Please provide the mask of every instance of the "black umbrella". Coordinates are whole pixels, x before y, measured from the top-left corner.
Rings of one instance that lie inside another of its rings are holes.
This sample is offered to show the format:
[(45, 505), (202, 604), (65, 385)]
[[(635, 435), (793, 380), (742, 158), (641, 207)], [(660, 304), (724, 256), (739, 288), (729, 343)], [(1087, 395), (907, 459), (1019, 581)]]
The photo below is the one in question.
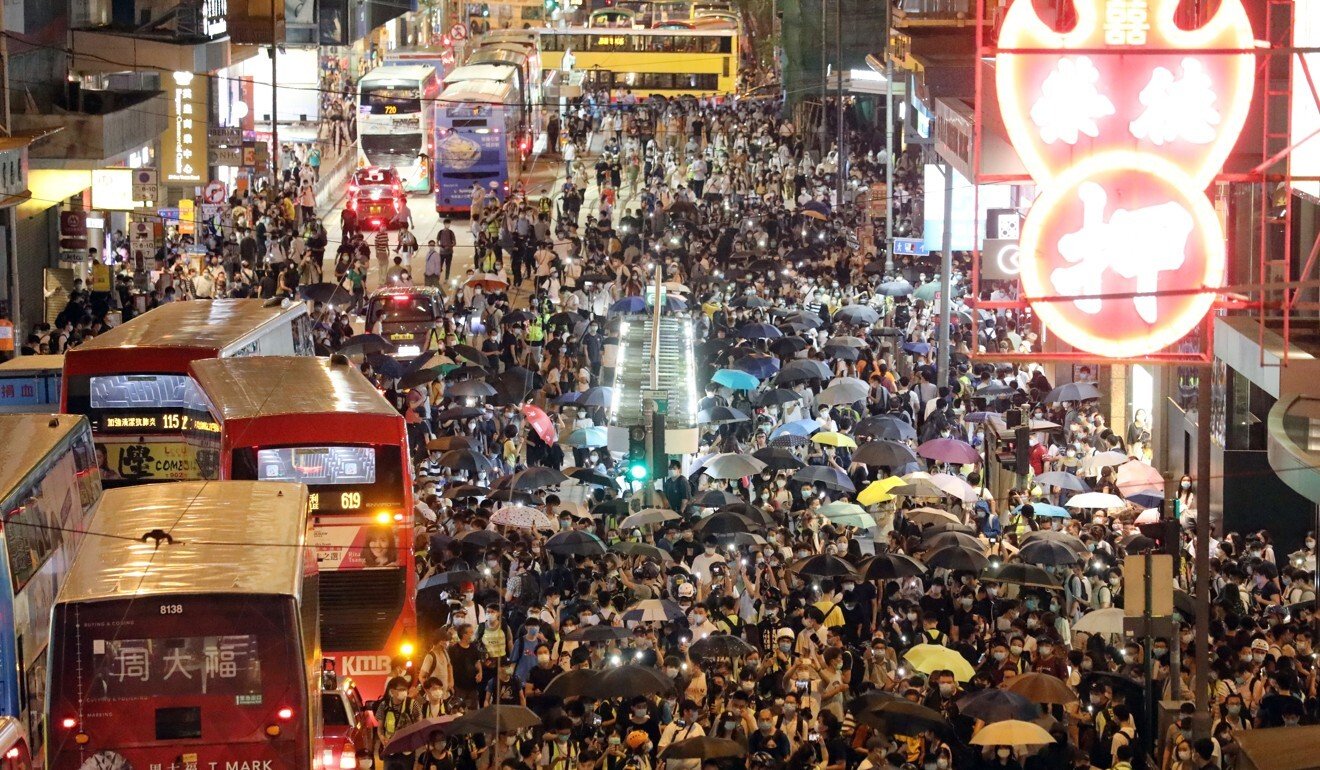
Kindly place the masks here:
[(349, 338), (340, 347), (338, 351), (346, 355), (355, 354), (393, 353), (397, 350), (396, 346), (378, 334), (360, 334)]
[(803, 576), (822, 577), (856, 577), (856, 572), (852, 565), (839, 557), (825, 554), (818, 554), (797, 562), (791, 566), (792, 570)]
[(483, 410), (475, 407), (452, 407), (441, 411), (436, 414), (436, 419), (441, 422), (453, 420), (461, 420), (479, 416), (483, 414)]
[(532, 466), (509, 476), (503, 477), (495, 483), (493, 487), (506, 487), (519, 491), (535, 491), (547, 487), (557, 485), (567, 480), (566, 476), (559, 470), (541, 466)]
[(565, 636), (565, 640), (580, 642), (602, 642), (619, 640), (631, 638), (633, 634), (631, 630), (622, 626), (586, 625), (578, 628)]
[(865, 563), (862, 568), (863, 576), (869, 580), (883, 580), (925, 575), (927, 568), (923, 564), (914, 558), (904, 554), (892, 552), (885, 552), (876, 555)]
[(631, 556), (640, 556), (662, 562), (672, 561), (673, 557), (666, 551), (656, 546), (650, 544), (628, 541), (620, 541), (609, 546), (610, 551)]
[(431, 439), (427, 443), (426, 448), (430, 451), (448, 451), (454, 449), (475, 449), (476, 443), (467, 437), (453, 435), (455, 436), (443, 436)]
[(780, 447), (769, 446), (761, 449), (753, 453), (753, 457), (764, 462), (768, 470), (796, 470), (805, 466), (805, 462), (789, 451)]
[(447, 381), (453, 382), (462, 380), (487, 377), (492, 374), (486, 367), (469, 364), (465, 364), (452, 369), (442, 377)]
[(484, 456), (470, 449), (455, 449), (447, 452), (439, 459), (438, 465), (455, 472), (465, 472), (473, 478), (479, 474), (492, 472), (493, 468), (489, 460)]
[(298, 291), (302, 299), (312, 302), (317, 302), (341, 308), (349, 307), (355, 302), (352, 292), (337, 284), (326, 282), (301, 285)]
[(417, 592), (419, 597), (426, 593), (443, 591), (453, 586), (457, 586), (469, 583), (476, 583), (480, 578), (479, 574), (472, 570), (457, 570), (435, 574), (429, 576), (417, 584)]
[(398, 384), (399, 388), (405, 390), (428, 384), (436, 379), (438, 375), (437, 371), (433, 369), (422, 369), (408, 372), (401, 377)]
[(1049, 392), (1043, 400), (1047, 403), (1072, 402), (1096, 399), (1100, 398), (1099, 390), (1095, 383), (1087, 382), (1074, 382), (1061, 385)]
[(572, 530), (557, 533), (547, 540), (544, 546), (547, 551), (559, 555), (569, 555), (596, 556), (604, 554), (607, 550), (603, 542), (596, 536), (588, 532)]
[(927, 731), (931, 731), (952, 737), (952, 727), (943, 715), (933, 709), (902, 699), (883, 703), (868, 712), (859, 715), (860, 720), (874, 724), (878, 722), (891, 731), (912, 735)]
[(694, 500), (694, 504), (700, 507), (709, 508), (718, 508), (732, 503), (741, 502), (742, 498), (721, 490), (708, 490), (700, 495)]
[(758, 406), (781, 405), (802, 399), (802, 395), (792, 390), (784, 388), (773, 388), (760, 393), (755, 396), (754, 401)]
[(695, 534), (702, 536), (714, 534), (730, 534), (740, 532), (748, 532), (760, 526), (748, 519), (735, 513), (727, 512), (718, 512), (699, 520), (690, 527)]
[(483, 497), (489, 494), (491, 490), (485, 487), (469, 484), (458, 485), (445, 490), (443, 497), (450, 499), (458, 499), (468, 497)]
[(540, 505), (533, 493), (506, 488), (499, 489), (493, 489), (488, 496), (491, 500), (506, 502), (513, 502)]
[(539, 386), (539, 375), (521, 367), (515, 367), (498, 375), (491, 383), (497, 392), (493, 400), (502, 405), (515, 405), (526, 401), (533, 390)]
[(866, 437), (893, 441), (912, 440), (917, 438), (917, 431), (911, 424), (900, 418), (892, 415), (878, 415), (865, 418), (858, 422), (853, 431), (857, 437)]
[(1081, 561), (1082, 557), (1074, 550), (1060, 543), (1048, 540), (1036, 540), (1022, 546), (1017, 557), (1022, 561), (1029, 564), (1052, 565), (1071, 565)]
[(747, 750), (738, 741), (710, 736), (701, 736), (672, 742), (660, 754), (660, 759), (671, 760), (690, 759), (709, 760), (740, 757), (745, 755)]
[(405, 369), (403, 364), (389, 355), (378, 353), (373, 353), (366, 356), (366, 361), (376, 373), (392, 379), (401, 378), (405, 373)]
[(834, 467), (812, 465), (800, 469), (793, 474), (793, 481), (800, 483), (820, 483), (831, 489), (852, 493), (857, 491), (849, 477), (841, 471)]
[(448, 385), (445, 389), (445, 398), (485, 398), (496, 395), (496, 389), (488, 383), (478, 379), (469, 379)]
[(446, 726), (446, 732), (453, 735), (488, 733), (511, 733), (540, 725), (542, 720), (535, 713), (523, 706), (511, 705), (491, 705), (462, 715)]
[(571, 330), (578, 323), (585, 320), (579, 313), (572, 311), (564, 311), (551, 315), (547, 320), (547, 326), (556, 326), (566, 328)]
[(755, 651), (754, 647), (739, 637), (724, 633), (714, 633), (695, 641), (689, 649), (689, 655), (695, 660), (699, 662), (710, 660), (735, 660)]
[(629, 512), (628, 502), (620, 498), (614, 498), (602, 502), (592, 507), (590, 511), (592, 515), (597, 517), (616, 516), (626, 516)]
[(774, 517), (762, 509), (748, 503), (737, 502), (727, 505), (717, 509), (716, 513), (729, 512), (739, 515), (751, 521), (767, 525), (773, 525), (776, 523)]
[(790, 358), (799, 352), (807, 348), (810, 344), (804, 339), (797, 336), (785, 336), (772, 341), (769, 346), (770, 350), (782, 358)]
[(427, 350), (412, 358), (404, 362), (404, 367), (405, 373), (412, 373), (420, 370), (435, 357), (437, 351), (431, 350)]
[(979, 572), (985, 568), (988, 563), (988, 559), (982, 552), (955, 545), (951, 545), (937, 550), (925, 556), (924, 563), (929, 567), (941, 567), (946, 569)]
[(881, 439), (864, 443), (853, 454), (853, 461), (870, 466), (884, 466), (894, 468), (919, 461), (912, 448), (905, 444), (889, 440)]
[[(582, 668), (568, 670), (554, 677), (546, 686), (543, 694), (547, 696), (566, 698), (582, 696), (596, 677), (598, 672), (591, 669)], [(631, 638), (632, 632), (625, 629), (618, 629), (627, 633), (621, 636), (596, 639), (575, 638), (582, 632), (598, 629), (607, 630), (612, 627), (587, 626), (582, 628), (575, 629), (573, 633), (565, 636), (565, 641), (589, 642), (600, 641), (611, 641), (616, 639)]]
[(535, 315), (525, 310), (520, 309), (512, 312), (506, 315), (501, 319), (501, 323), (505, 325), (509, 325), (531, 321), (535, 319)]
[(478, 530), (464, 534), (458, 541), (463, 544), (480, 548), (488, 548), (496, 545), (500, 545), (508, 542), (508, 540), (497, 532), (490, 530)]
[(589, 694), (601, 699), (610, 698), (632, 698), (640, 695), (661, 694), (672, 692), (674, 688), (673, 682), (659, 669), (654, 667), (634, 664), (626, 664), (621, 666), (605, 668), (589, 685)]
[(478, 366), (486, 366), (487, 362), (487, 357), (474, 347), (467, 345), (460, 344), (452, 347), (452, 352), (455, 357), (461, 359)]
[(617, 489), (617, 484), (614, 478), (602, 474), (594, 470), (587, 468), (571, 468), (568, 474), (569, 477), (582, 483), (590, 485)]
[(1007, 690), (996, 688), (991, 688), (962, 698), (957, 703), (959, 712), (963, 715), (988, 723), (1010, 720), (1032, 721), (1040, 717), (1040, 710), (1037, 705), (1023, 696)]
[(1050, 589), (1061, 589), (1060, 583), (1041, 567), (1032, 564), (1014, 563), (1003, 563), (997, 567), (988, 567), (981, 574), (982, 580)]

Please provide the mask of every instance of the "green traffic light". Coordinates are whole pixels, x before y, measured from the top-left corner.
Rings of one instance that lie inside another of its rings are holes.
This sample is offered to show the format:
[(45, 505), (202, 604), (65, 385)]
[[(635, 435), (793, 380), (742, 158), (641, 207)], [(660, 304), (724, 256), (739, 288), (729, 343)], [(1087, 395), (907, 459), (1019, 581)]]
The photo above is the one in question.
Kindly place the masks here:
[(649, 475), (649, 470), (645, 462), (639, 461), (635, 461), (628, 466), (628, 476), (633, 481), (645, 481)]

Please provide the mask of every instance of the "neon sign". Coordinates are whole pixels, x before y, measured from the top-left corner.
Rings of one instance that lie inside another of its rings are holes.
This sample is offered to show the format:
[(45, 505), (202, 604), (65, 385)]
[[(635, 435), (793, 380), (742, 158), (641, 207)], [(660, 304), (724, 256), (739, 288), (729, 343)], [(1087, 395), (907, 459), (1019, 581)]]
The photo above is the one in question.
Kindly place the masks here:
[(1254, 39), (1241, 0), (1223, 0), (1215, 16), (1199, 29), (1182, 30), (1173, 22), (1178, 0), (1076, 0), (1077, 24), (1068, 32), (1056, 32), (1035, 15), (1030, 0), (1016, 0), (1005, 15), (996, 62), (996, 89), (1009, 137), (1041, 191), (1023, 225), (1019, 263), (1023, 294), (1041, 320), (1062, 339), (1085, 352), (1116, 358), (1146, 356), (1178, 342), (1200, 323), (1213, 305), (1214, 293), (1195, 290), (1222, 286), (1225, 263), (1225, 240), (1219, 220), (1204, 192), (1232, 150), (1248, 114), (1254, 84)]

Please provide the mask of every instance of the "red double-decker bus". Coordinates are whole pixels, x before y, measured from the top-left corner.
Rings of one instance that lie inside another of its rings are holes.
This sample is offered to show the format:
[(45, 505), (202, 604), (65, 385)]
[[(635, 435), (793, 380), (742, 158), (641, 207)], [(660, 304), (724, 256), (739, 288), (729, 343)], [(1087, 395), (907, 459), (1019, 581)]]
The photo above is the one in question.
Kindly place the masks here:
[(194, 420), (189, 440), (197, 443), (198, 464), (209, 478), (299, 482), (308, 484), (320, 571), (321, 641), (325, 656), (334, 660), (338, 677), (351, 677), (365, 699), (379, 698), (389, 677), (392, 657), (413, 658), (416, 629), (412, 483), (404, 418), (356, 368), (344, 358), (267, 357), (198, 360), (189, 369), (210, 419)]
[(316, 571), (308, 527), (306, 487), (300, 484), (255, 482), (183, 482), (110, 490), (103, 495), (87, 528), (97, 535), (86, 538), (52, 611), (49, 674), (47, 765), (51, 770), (148, 770), (320, 770), (314, 748), (320, 722)]

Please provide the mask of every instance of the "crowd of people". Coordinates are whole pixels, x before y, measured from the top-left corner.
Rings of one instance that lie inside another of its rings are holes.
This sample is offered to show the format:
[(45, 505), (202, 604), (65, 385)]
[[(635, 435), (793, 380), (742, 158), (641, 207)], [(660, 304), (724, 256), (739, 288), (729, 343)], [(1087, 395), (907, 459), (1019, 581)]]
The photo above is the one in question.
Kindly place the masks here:
[[(1315, 723), (1314, 532), (1285, 553), (1268, 531), (1215, 533), (1212, 543), (1209, 639), (1193, 639), (1191, 600), (1178, 599), (1178, 631), (1150, 642), (1123, 635), (1124, 557), (1161, 548), (1140, 525), (1177, 520), (1178, 586), (1191, 590), (1192, 526), (1199, 514), (1192, 478), (1182, 477), (1174, 503), (1149, 463), (1157, 437), (1147, 414), (1111, 427), (1093, 385), (1052, 381), (1044, 366), (982, 363), (985, 354), (1038, 350), (1030, 318), (1006, 311), (981, 314), (973, 333), (966, 258), (955, 263), (949, 372), (939, 376), (937, 266), (914, 257), (887, 262), (874, 246), (889, 211), (901, 235), (920, 225), (920, 159), (871, 146), (855, 131), (842, 200), (835, 189), (838, 154), (814, 155), (773, 103), (692, 102), (658, 106), (621, 100), (569, 116), (564, 177), (552, 200), (480, 198), (473, 207), (476, 248), (437, 335), (447, 373), (406, 393), (381, 380), (418, 430), (419, 547), (425, 555), (417, 612), (430, 643), (413, 669), (402, 666), (377, 708), (385, 763), (395, 768), (865, 768), (1226, 770), (1240, 766), (1239, 738), (1248, 730)], [(689, 315), (697, 329), (700, 453), (671, 459), (654, 483), (626, 482), (602, 432), (611, 398), (607, 356), (620, 319), (641, 310), (658, 261), (671, 298), (665, 312)], [(1194, 665), (1201, 644), (1209, 649), (1209, 730), (1194, 729)], [(997, 454), (1018, 418), (1030, 429), (1026, 466), (1006, 473)], [(868, 194), (891, 161), (896, 167), (892, 206), (873, 207)], [(459, 714), (486, 719), (484, 735), (444, 727)], [(491, 383), (498, 394), (468, 407), (473, 379)], [(389, 743), (399, 731), (426, 739), (397, 754)], [(986, 295), (1011, 296), (1010, 286), (988, 285)], [(544, 411), (552, 433), (531, 424)]]

